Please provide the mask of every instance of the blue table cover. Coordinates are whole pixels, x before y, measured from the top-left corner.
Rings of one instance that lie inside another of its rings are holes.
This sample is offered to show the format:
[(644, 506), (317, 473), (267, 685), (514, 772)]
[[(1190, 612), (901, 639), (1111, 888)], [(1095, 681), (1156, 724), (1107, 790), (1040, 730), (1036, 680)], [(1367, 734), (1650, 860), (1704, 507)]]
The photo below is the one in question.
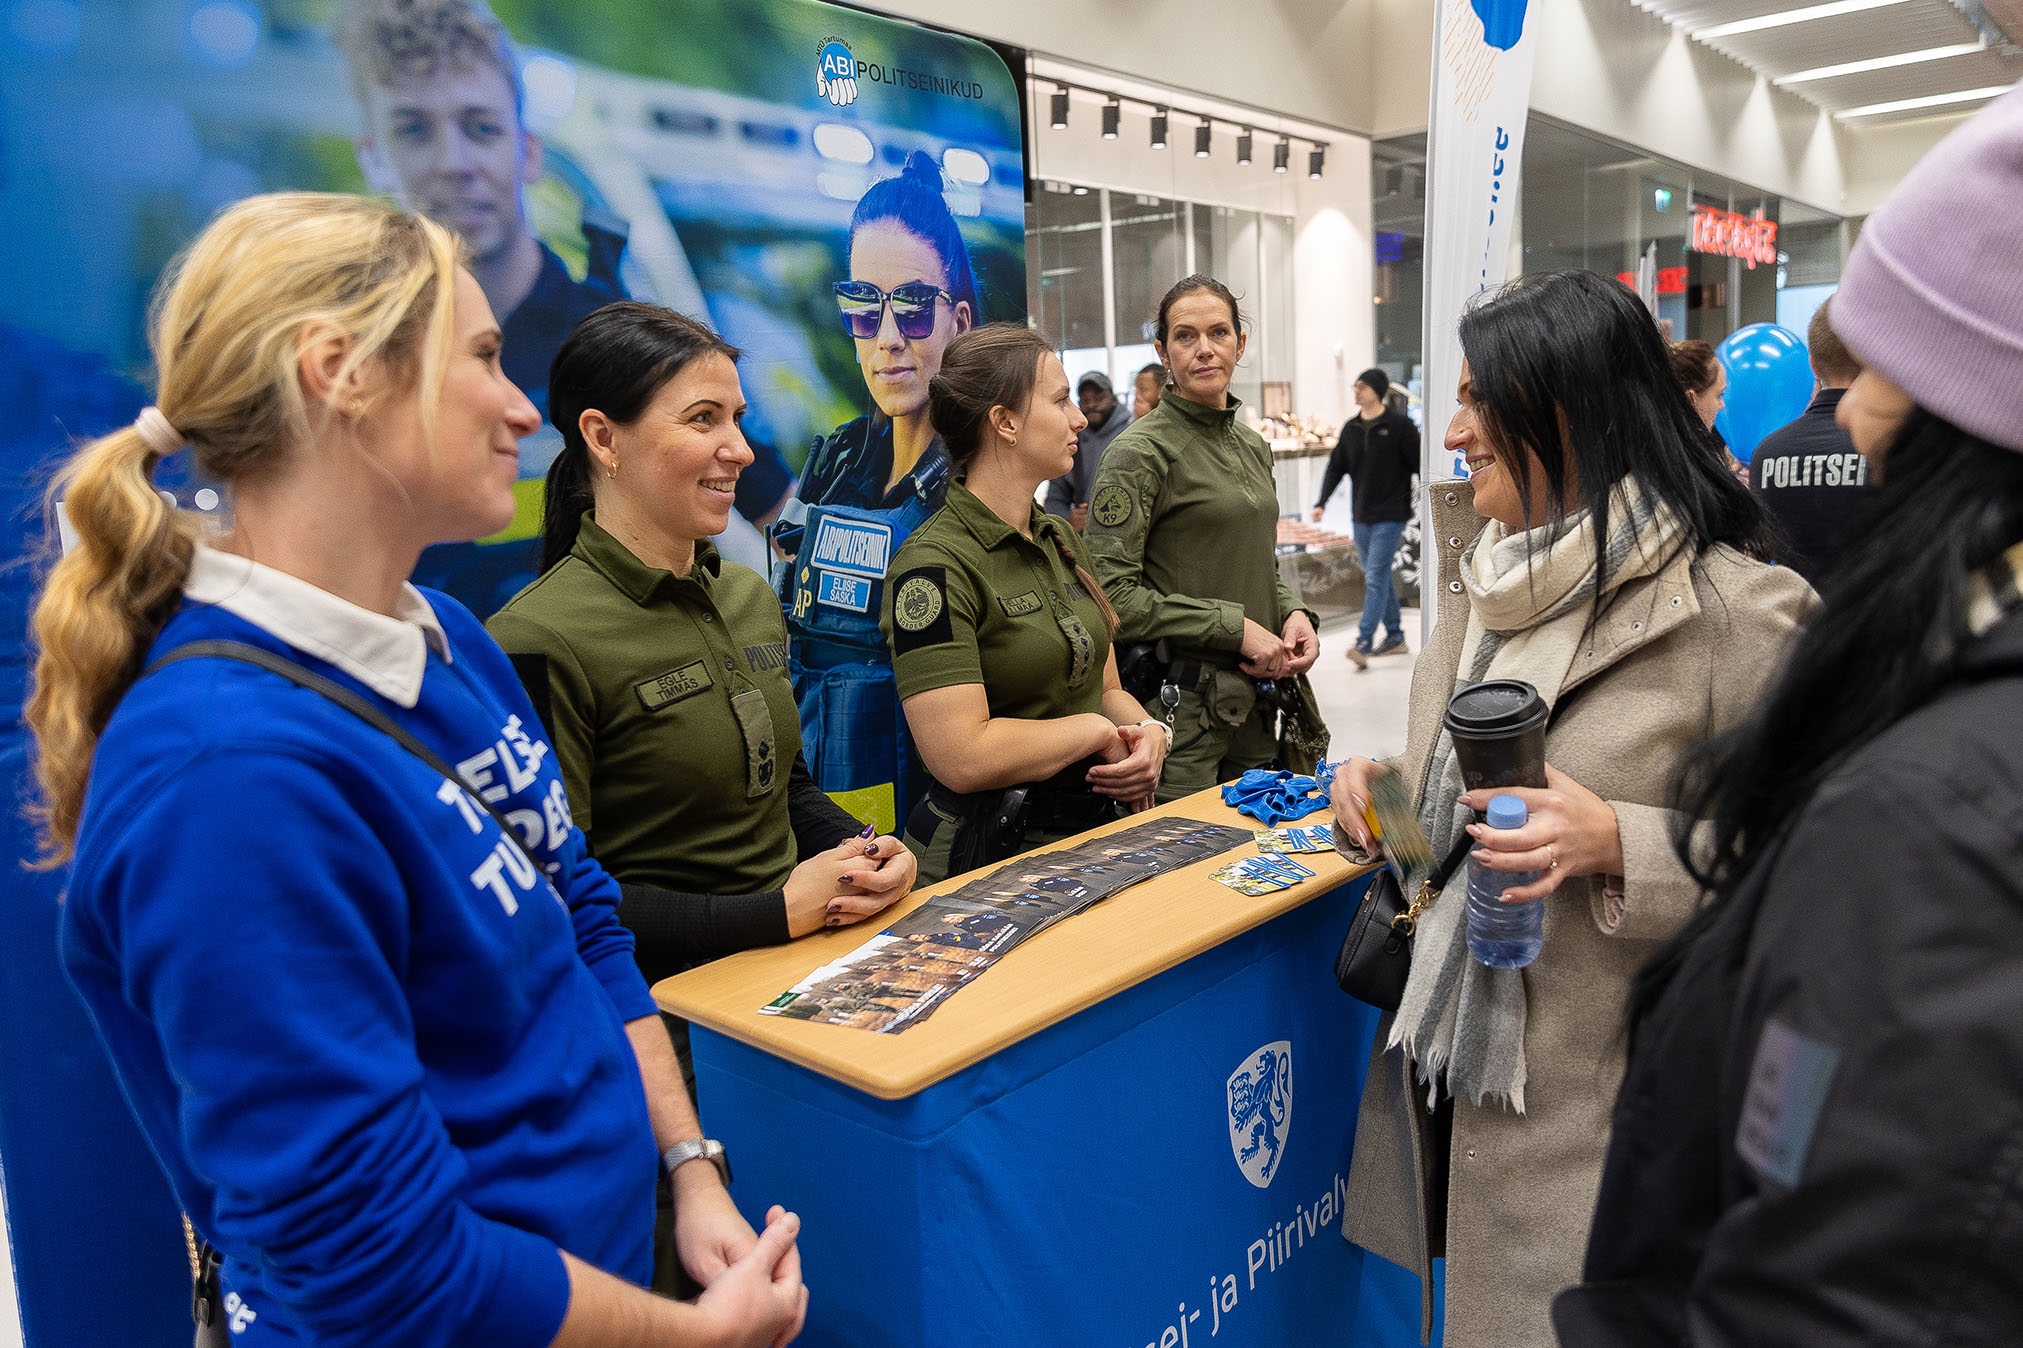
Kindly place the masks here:
[[(1345, 1242), (1339, 1232), (1357, 1105), (1378, 1013), (1339, 992), (1330, 963), (1363, 882), (1335, 890), (1020, 1042), (909, 1098), (887, 1102), (697, 1025), (692, 1038), (702, 1117), (735, 1158), (734, 1197), (756, 1226), (773, 1202), (802, 1214), (804, 1275), (811, 1292), (806, 1348), (984, 1348), (989, 1345), (1190, 1348), (1195, 1344), (1401, 1348), (1418, 1344), (1420, 1292), (1416, 1277)], [(1072, 940), (1070, 924), (1047, 939)]]

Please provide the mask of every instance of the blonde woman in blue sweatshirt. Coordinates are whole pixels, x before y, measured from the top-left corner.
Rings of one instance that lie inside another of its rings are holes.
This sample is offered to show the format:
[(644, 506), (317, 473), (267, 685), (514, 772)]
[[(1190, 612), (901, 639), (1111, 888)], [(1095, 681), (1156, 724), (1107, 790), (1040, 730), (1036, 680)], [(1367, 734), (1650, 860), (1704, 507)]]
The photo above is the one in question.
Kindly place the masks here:
[[(141, 1127), (194, 1227), (223, 1254), (213, 1327), (238, 1347), (769, 1345), (793, 1338), (804, 1312), (793, 1217), (775, 1208), (760, 1236), (731, 1207), (615, 910), (619, 893), (574, 829), (553, 754), (507, 660), (464, 608), (406, 583), (422, 547), (492, 534), (511, 516), (518, 438), (535, 428), (535, 409), (501, 372), (499, 327), (449, 234), (420, 218), (359, 198), (290, 193), (244, 200), (212, 222), (173, 271), (155, 315), (158, 404), (76, 455), (59, 485), (78, 543), (51, 571), (34, 616), (39, 655), (31, 704), (49, 862), (73, 861), (61, 950)], [(232, 532), (206, 541), (151, 490), (150, 470), (184, 445), (233, 492)], [(707, 1290), (691, 1305), (648, 1293), (655, 1183), (672, 1183), (683, 1260)]]

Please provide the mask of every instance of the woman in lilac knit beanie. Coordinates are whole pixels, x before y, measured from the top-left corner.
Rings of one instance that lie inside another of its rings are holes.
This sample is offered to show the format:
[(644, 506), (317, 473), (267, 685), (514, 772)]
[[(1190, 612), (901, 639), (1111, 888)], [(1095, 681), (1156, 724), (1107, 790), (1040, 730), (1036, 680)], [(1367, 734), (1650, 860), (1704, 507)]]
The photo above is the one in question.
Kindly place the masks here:
[(1857, 1344), (2023, 1345), (2023, 812), (2023, 265), (2023, 85), (1948, 135), (1866, 223), (1832, 306), (1835, 328), (1866, 367), (1837, 409), (1880, 487), (1864, 529), (1824, 588), (1823, 605), (1748, 723), (1705, 749), (1686, 779), (1685, 809), (1701, 821), (1680, 849), (1709, 896), (1697, 919), (1645, 969), (1630, 999), (1631, 1048), (1581, 1284), (1558, 1297), (1553, 1314), (1563, 1345), (1853, 1348)]

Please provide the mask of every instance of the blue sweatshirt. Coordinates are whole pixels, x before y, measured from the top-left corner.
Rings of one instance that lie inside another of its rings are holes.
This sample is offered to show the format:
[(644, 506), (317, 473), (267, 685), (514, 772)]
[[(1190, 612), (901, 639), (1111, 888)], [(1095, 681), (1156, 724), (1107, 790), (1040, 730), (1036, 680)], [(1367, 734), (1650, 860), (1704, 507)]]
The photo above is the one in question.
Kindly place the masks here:
[(195, 1225), (225, 1253), (226, 1308), (240, 1348), (277, 1344), (546, 1348), (567, 1312), (568, 1284), (558, 1247), (637, 1284), (650, 1276), (657, 1154), (625, 1021), (654, 1013), (615, 910), (620, 895), (571, 823), (555, 761), (509, 662), (466, 610), (432, 594), (436, 619), (410, 708), (353, 676), (338, 645), (329, 664), (224, 608), (184, 601), (148, 658), (194, 640), (224, 638), (264, 646), (367, 695), (495, 801), (548, 872), (540, 876), (481, 807), (388, 737), (322, 696), (239, 660), (186, 659), (138, 682), (115, 711), (96, 752), (62, 929), (62, 953), (144, 1132)]

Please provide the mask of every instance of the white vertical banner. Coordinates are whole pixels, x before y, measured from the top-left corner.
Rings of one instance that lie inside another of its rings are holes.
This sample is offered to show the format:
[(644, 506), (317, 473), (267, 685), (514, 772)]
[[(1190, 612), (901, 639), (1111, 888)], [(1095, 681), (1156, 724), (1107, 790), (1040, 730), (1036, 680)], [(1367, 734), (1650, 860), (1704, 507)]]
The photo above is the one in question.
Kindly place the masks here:
[[(1462, 361), (1457, 324), (1469, 298), (1506, 280), (1540, 5), (1522, 0), (1437, 0), (1427, 155), (1427, 206), (1424, 265), (1422, 484), (1465, 475), (1465, 463), (1442, 444), (1450, 420)], [(1435, 610), (1431, 586), (1422, 590), (1422, 623), (1430, 633)]]

